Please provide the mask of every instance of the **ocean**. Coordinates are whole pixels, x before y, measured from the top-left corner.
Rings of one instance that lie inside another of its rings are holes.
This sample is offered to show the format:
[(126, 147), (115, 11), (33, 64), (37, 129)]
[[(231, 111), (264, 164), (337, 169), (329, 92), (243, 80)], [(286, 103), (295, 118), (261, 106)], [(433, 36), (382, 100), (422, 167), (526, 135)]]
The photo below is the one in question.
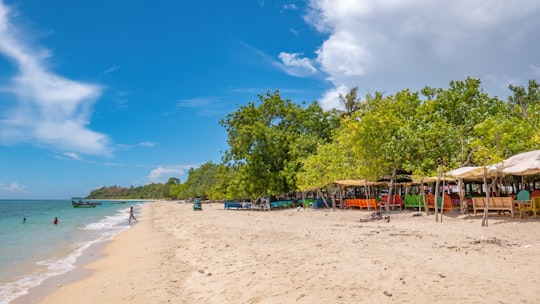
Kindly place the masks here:
[[(129, 228), (128, 220), (130, 207), (134, 207), (136, 218), (143, 201), (128, 201), (124, 204), (120, 204), (110, 201), (100, 201), (101, 205), (91, 208), (74, 208), (69, 200), (0, 200), (0, 270), (0, 304), (6, 304), (27, 293), (30, 288), (38, 286), (46, 279), (63, 274), (75, 268), (75, 262), (89, 246), (98, 242), (106, 241), (116, 234)], [(56, 216), (58, 220), (58, 225), (53, 223)]]

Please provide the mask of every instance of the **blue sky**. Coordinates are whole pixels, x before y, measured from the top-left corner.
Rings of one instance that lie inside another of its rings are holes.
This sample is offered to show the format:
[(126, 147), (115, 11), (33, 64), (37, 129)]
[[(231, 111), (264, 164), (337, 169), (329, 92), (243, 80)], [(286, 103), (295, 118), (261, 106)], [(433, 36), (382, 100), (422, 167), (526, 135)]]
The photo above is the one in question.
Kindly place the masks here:
[(209, 161), (219, 163), (226, 145), (226, 132), (218, 121), (267, 90), (280, 90), (282, 97), (298, 102), (318, 100), (325, 109), (340, 107), (337, 96), (358, 85), (361, 96), (378, 90), (390, 94), (406, 88), (418, 90), (425, 86), (446, 87), (451, 80), (462, 80), (469, 76), (482, 78), (484, 91), (505, 99), (509, 95), (508, 84), (524, 85), (530, 79), (539, 79), (540, 1), (473, 0), (433, 1), (418, 0), (402, 1), (391, 0), (229, 1), (135, 1), (0, 0), (0, 198), (66, 198), (87, 195), (92, 189), (115, 185), (127, 187), (167, 181), (170, 176), (185, 180), (187, 170)]

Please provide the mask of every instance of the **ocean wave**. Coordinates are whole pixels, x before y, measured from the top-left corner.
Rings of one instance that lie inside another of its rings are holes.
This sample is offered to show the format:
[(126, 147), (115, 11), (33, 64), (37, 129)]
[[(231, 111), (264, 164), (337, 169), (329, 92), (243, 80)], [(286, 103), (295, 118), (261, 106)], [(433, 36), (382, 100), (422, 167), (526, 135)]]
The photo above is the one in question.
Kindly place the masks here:
[(73, 250), (68, 255), (58, 258), (36, 262), (40, 270), (22, 277), (15, 281), (0, 285), (0, 304), (7, 304), (16, 299), (27, 294), (29, 289), (40, 285), (46, 280), (52, 277), (62, 275), (76, 268), (75, 265), (77, 259), (83, 255), (85, 250), (94, 244), (109, 240), (115, 235), (125, 230), (129, 229), (129, 225), (122, 225), (121, 223), (126, 221), (126, 215), (129, 211), (121, 211), (112, 216), (107, 216), (98, 222), (88, 224), (82, 229), (84, 230), (100, 232), (91, 240), (79, 242), (73, 245)]

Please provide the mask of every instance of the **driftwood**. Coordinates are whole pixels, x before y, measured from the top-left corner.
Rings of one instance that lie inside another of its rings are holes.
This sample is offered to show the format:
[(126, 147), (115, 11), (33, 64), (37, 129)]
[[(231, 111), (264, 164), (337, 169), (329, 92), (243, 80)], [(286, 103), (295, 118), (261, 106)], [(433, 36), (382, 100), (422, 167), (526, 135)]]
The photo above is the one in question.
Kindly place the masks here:
[(379, 211), (375, 212), (372, 212), (368, 218), (361, 219), (358, 221), (363, 222), (367, 222), (371, 221), (380, 220), (382, 219), (389, 223), (390, 219), (390, 214), (383, 214)]

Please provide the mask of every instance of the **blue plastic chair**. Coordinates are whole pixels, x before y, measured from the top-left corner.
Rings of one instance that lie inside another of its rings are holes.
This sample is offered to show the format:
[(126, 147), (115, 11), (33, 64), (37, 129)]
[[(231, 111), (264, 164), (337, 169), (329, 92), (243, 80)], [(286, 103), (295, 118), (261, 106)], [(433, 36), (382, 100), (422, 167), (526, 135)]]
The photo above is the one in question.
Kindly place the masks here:
[(528, 190), (522, 190), (518, 192), (517, 197), (517, 201), (530, 201), (530, 194)]
[(518, 192), (517, 197), (516, 199), (519, 212), (521, 217), (527, 216), (528, 212), (533, 210), (532, 209), (530, 203), (529, 205), (530, 199), (530, 195), (529, 191), (525, 190), (522, 190)]

